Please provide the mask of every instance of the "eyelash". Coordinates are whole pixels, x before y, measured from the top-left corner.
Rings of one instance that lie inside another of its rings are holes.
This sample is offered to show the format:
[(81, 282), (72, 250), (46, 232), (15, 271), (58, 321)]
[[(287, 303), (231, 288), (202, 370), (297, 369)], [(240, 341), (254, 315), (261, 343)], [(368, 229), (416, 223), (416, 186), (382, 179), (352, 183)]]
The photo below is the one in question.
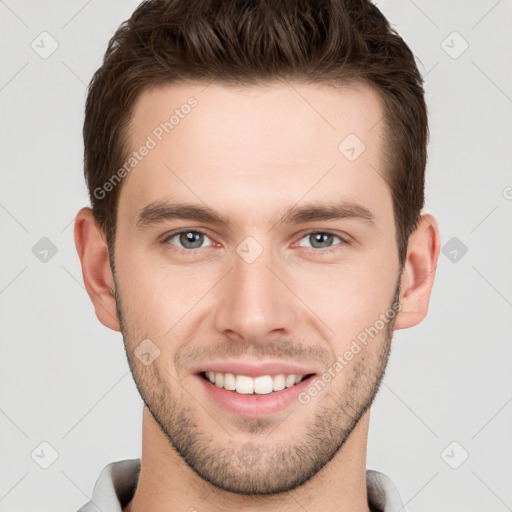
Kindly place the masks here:
[[(338, 250), (338, 246), (350, 245), (349, 241), (338, 234), (325, 230), (313, 230), (303, 234), (299, 239), (299, 241), (306, 237), (315, 234), (326, 234), (331, 235), (339, 239), (340, 243), (336, 244), (333, 248), (324, 248), (304, 247), (317, 255), (327, 255), (332, 254)], [(170, 244), (170, 240), (183, 233), (197, 233), (202, 234), (211, 239), (211, 238), (206, 232), (199, 229), (184, 229), (170, 233), (162, 240), (162, 244), (166, 245), (167, 244), (173, 245), (175, 249), (190, 256), (195, 255), (200, 249), (204, 249), (207, 247), (201, 247), (194, 249), (187, 249), (176, 246), (174, 244)]]

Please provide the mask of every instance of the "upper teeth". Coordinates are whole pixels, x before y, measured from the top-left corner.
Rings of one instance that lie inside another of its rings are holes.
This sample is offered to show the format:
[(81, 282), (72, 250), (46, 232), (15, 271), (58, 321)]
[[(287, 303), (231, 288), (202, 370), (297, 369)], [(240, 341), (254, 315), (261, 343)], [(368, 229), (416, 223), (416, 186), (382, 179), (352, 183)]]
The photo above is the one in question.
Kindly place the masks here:
[(303, 379), (304, 375), (290, 374), (280, 374), (273, 376), (267, 375), (259, 376), (254, 378), (243, 375), (235, 375), (231, 373), (225, 373), (209, 371), (205, 373), (209, 380), (218, 387), (233, 391), (242, 394), (267, 394), (273, 391), (279, 391), (292, 386), (298, 383)]

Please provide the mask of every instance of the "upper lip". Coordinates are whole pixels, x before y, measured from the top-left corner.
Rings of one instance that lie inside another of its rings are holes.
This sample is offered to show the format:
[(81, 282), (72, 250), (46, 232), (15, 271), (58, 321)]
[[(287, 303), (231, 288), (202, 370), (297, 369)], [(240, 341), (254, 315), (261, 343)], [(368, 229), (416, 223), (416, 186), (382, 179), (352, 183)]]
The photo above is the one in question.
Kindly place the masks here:
[(251, 377), (256, 377), (266, 375), (291, 374), (300, 375), (307, 375), (317, 373), (314, 368), (309, 366), (283, 362), (246, 362), (232, 360), (234, 361), (222, 361), (209, 363), (196, 369), (194, 373), (199, 374), (205, 372), (231, 373), (235, 375), (243, 375)]

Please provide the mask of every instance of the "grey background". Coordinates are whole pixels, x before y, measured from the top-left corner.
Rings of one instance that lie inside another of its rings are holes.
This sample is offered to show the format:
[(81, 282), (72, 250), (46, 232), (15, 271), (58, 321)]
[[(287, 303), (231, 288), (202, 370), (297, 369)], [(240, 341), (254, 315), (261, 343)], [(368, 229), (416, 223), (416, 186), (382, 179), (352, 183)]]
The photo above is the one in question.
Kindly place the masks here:
[[(444, 253), (440, 257), (429, 315), (420, 326), (396, 334), (388, 372), (373, 409), (368, 449), (368, 467), (382, 471), (394, 479), (408, 511), (512, 511), (512, 333), (512, 170), (512, 70), (511, 0), (451, 1), (389, 0), (376, 2), (414, 51), (425, 79), (431, 134), (429, 155), (426, 210), (439, 220)], [(0, 73), (1, 147), (0, 215), (2, 238), (0, 269), (1, 346), (0, 369), (0, 420), (1, 438), (0, 511), (74, 511), (90, 499), (94, 482), (107, 462), (140, 456), (142, 404), (129, 371), (120, 336), (99, 324), (83, 285), (73, 239), (73, 219), (79, 208), (88, 204), (82, 169), (82, 127), (86, 85), (101, 62), (108, 41), (121, 21), (129, 16), (139, 1), (0, 1), (1, 69)], [(54, 39), (59, 46), (50, 56), (40, 54), (51, 50)]]

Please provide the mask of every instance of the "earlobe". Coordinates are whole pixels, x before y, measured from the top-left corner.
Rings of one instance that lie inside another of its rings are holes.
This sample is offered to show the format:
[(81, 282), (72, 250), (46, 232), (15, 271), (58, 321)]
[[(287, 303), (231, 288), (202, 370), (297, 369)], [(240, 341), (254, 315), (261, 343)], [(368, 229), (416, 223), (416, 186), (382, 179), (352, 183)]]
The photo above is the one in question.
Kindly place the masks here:
[(78, 213), (75, 219), (74, 230), (75, 245), (81, 264), (84, 284), (94, 306), (97, 318), (107, 327), (116, 331), (121, 331), (117, 315), (115, 300), (112, 291), (115, 287), (108, 255), (108, 248), (102, 231), (96, 223), (91, 208), (82, 208)]
[(428, 214), (421, 215), (417, 229), (409, 237), (407, 253), (401, 280), (401, 309), (396, 320), (395, 329), (403, 329), (416, 325), (424, 319), (428, 311), (428, 307), (435, 276), (440, 247), (440, 242), (438, 226), (434, 217)]

